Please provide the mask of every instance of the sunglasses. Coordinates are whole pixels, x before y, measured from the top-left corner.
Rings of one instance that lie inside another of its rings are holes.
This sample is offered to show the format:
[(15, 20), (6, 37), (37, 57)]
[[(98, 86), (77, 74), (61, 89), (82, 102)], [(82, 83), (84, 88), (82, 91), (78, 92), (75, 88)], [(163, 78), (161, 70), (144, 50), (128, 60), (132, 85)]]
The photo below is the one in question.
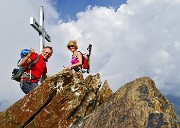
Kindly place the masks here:
[(73, 45), (69, 45), (68, 48), (73, 47), (75, 46)]

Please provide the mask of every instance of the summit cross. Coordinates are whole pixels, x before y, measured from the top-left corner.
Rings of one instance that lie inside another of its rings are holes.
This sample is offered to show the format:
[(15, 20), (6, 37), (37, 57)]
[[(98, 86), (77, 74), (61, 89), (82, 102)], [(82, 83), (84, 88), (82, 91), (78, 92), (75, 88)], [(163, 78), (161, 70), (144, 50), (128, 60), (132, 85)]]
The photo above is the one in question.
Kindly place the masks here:
[(39, 32), (40, 40), (40, 54), (41, 52), (45, 46), (45, 39), (49, 42), (51, 42), (51, 38), (47, 32), (45, 31), (44, 22), (44, 10), (43, 6), (40, 6), (40, 24), (33, 18), (35, 17), (30, 17), (30, 24), (35, 30)]

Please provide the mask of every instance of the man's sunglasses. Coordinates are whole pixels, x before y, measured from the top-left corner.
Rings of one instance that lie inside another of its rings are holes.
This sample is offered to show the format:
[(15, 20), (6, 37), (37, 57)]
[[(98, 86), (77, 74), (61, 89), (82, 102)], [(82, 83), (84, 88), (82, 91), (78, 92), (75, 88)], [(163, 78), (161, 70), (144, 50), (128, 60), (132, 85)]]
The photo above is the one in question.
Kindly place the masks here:
[(69, 45), (68, 48), (73, 47), (75, 46), (73, 45)]

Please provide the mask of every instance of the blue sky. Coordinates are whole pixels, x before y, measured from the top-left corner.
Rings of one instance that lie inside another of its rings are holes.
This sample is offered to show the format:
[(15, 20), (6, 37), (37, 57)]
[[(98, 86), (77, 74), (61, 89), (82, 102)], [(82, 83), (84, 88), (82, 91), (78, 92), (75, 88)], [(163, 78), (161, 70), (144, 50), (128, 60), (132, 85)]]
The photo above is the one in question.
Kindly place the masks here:
[(59, 12), (59, 17), (63, 19), (64, 21), (68, 21), (69, 19), (74, 20), (76, 20), (77, 19), (76, 14), (78, 12), (85, 11), (88, 6), (92, 6), (91, 7), (95, 6), (99, 6), (112, 7), (116, 9), (120, 7), (119, 6), (122, 4), (125, 4), (126, 2), (126, 0), (57, 0), (55, 3), (56, 10)]
[[(55, 74), (63, 69), (63, 66), (70, 66), (71, 54), (67, 49), (66, 45), (69, 40), (77, 40), (80, 52), (85, 50), (90, 42), (93, 45), (91, 57), (91, 74), (100, 73), (101, 77), (102, 83), (107, 80), (111, 88), (114, 92), (125, 84), (139, 77), (149, 77), (154, 80), (158, 89), (165, 95), (172, 94), (179, 97), (180, 95), (180, 35), (180, 22), (178, 22), (180, 18), (180, 4), (179, 0), (128, 0), (126, 4), (121, 4), (126, 2), (124, 1), (104, 0), (100, 1), (86, 0), (80, 1), (76, 0), (60, 0), (56, 3), (57, 0), (20, 0), (16, 1), (8, 0), (3, 0), (0, 5), (0, 12), (1, 18), (0, 23), (1, 27), (0, 32), (1, 37), (0, 42), (2, 47), (0, 47), (2, 63), (0, 63), (0, 100), (10, 100), (14, 101), (23, 97), (24, 95), (17, 82), (11, 80), (11, 73), (20, 57), (19, 54), (21, 49), (26, 48), (34, 48), (39, 54), (39, 34), (30, 26), (29, 21), (30, 17), (34, 17), (39, 22), (39, 7), (44, 5), (45, 15), (45, 26), (46, 30), (51, 37), (52, 43), (46, 42), (46, 45), (51, 45), (54, 49), (53, 55), (48, 62), (48, 73), (51, 75)], [(87, 9), (88, 4), (93, 7)], [(114, 8), (110, 8), (109, 6), (114, 6)]]

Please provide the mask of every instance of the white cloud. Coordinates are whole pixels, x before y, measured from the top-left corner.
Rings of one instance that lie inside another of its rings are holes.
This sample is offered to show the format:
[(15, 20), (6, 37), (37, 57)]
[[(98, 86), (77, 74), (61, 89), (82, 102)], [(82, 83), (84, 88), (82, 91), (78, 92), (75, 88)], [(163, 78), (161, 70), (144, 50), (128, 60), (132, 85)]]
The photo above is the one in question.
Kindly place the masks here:
[(71, 24), (78, 28), (75, 31), (79, 33), (76, 39), (80, 42), (80, 46), (83, 47), (86, 42), (92, 42), (93, 46), (92, 65), (93, 69), (91, 70), (94, 72), (100, 72), (103, 79), (107, 79), (115, 92), (118, 88), (122, 85), (138, 77), (144, 76), (148, 76), (152, 78), (156, 81), (158, 88), (164, 92), (162, 93), (170, 93), (176, 91), (172, 94), (180, 95), (178, 89), (173, 87), (171, 88), (168, 83), (179, 83), (180, 81), (179, 76), (173, 74), (178, 74), (179, 68), (178, 64), (179, 60), (179, 41), (180, 39), (177, 33), (179, 33), (179, 23), (177, 22), (180, 16), (177, 12), (179, 11), (178, 5), (180, 4), (178, 1), (173, 1), (168, 0), (164, 1), (160, 0), (156, 1), (135, 1), (129, 0), (127, 5), (122, 5), (116, 12), (113, 8), (100, 7), (96, 7), (88, 8), (86, 12), (82, 12), (78, 13), (78, 20)]
[(0, 12), (1, 18), (0, 22), (1, 28), (0, 32), (1, 36), (0, 41), (1, 45), (0, 50), (2, 54), (1, 57), (0, 75), (1, 81), (0, 100), (6, 98), (20, 98), (24, 95), (17, 83), (11, 80), (11, 72), (14, 67), (16, 62), (19, 57), (19, 51), (23, 48), (33, 47), (37, 51), (39, 51), (39, 38), (37, 33), (29, 24), (29, 17), (34, 16), (38, 21), (39, 15), (39, 6), (42, 5), (45, 7), (45, 25), (47, 32), (52, 36), (52, 43), (47, 43), (54, 47), (54, 53), (48, 64), (48, 67), (50, 74), (54, 74), (70, 64), (70, 59), (71, 53), (67, 50), (66, 45), (67, 42), (72, 39), (76, 39), (78, 42), (80, 50), (85, 51), (89, 43), (93, 44), (91, 60), (91, 72), (92, 74), (100, 72), (102, 79), (103, 80), (107, 79), (114, 92), (124, 84), (139, 77), (148, 76), (155, 80), (159, 89), (164, 93), (171, 93), (180, 96), (180, 78), (179, 74), (180, 68), (180, 46), (180, 23), (178, 22), (180, 18), (180, 2), (177, 0), (147, 0), (143, 1), (139, 0), (129, 0), (127, 5), (121, 5), (116, 12), (113, 8), (99, 7), (88, 7), (85, 12), (79, 12), (77, 15), (79, 20), (65, 23), (60, 19), (58, 19), (58, 15), (49, 2), (30, 0), (32, 1), (23, 0), (19, 0), (19, 2), (14, 2), (7, 0), (0, 3)]

